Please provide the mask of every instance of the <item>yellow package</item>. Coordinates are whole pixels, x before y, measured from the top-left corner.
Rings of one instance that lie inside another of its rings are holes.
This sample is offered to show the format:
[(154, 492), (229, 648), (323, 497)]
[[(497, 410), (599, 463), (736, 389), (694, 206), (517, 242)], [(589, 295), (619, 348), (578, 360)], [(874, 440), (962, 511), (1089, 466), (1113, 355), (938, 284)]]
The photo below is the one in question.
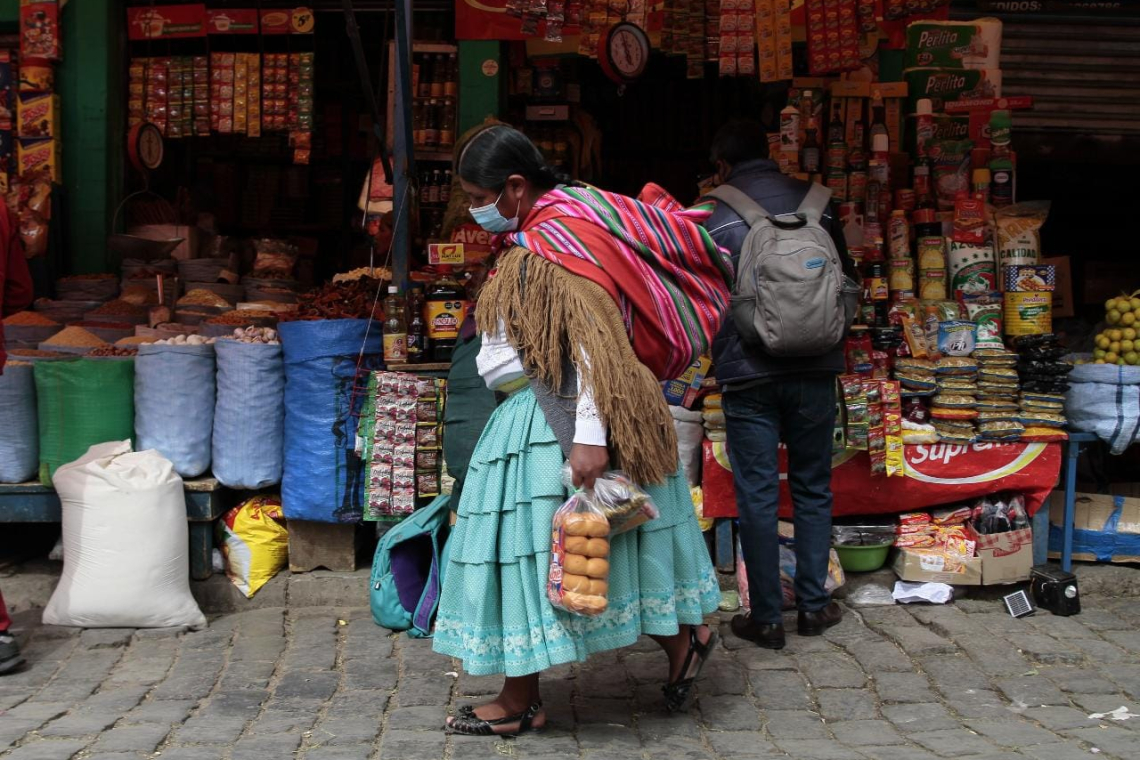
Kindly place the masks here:
[(695, 512), (701, 532), (705, 532), (709, 530), (714, 526), (715, 520), (712, 518), (705, 518), (703, 512), (703, 489), (699, 486), (692, 486), (690, 490)]
[(280, 496), (256, 496), (228, 512), (218, 524), (218, 541), (225, 559), (226, 575), (248, 599), (288, 564), (288, 537)]

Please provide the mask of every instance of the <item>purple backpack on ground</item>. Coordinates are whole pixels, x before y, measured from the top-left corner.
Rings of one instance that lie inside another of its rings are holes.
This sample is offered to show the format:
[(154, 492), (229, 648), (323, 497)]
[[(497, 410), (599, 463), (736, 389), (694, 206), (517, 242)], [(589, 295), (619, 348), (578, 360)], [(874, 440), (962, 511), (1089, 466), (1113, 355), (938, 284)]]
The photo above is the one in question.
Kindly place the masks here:
[(410, 637), (421, 638), (430, 636), (438, 606), (447, 559), (446, 540), (449, 528), (450, 495), (441, 495), (428, 505), (414, 512), (385, 534), (377, 545), (370, 581), (370, 606), (375, 624), (396, 631), (406, 631)]

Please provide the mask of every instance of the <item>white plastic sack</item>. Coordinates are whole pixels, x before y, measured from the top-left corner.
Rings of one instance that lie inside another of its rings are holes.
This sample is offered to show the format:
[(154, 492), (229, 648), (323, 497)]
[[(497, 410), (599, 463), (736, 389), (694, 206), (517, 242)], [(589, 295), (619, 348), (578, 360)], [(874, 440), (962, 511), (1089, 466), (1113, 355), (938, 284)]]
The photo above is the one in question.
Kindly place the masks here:
[(171, 462), (154, 451), (132, 452), (130, 440), (94, 445), (78, 460), (59, 467), (52, 481), (61, 499), (64, 564), (62, 576), (42, 617), (45, 624), (82, 627), (149, 627), (204, 626), (206, 621), (189, 591), (188, 534), (183, 485)]
[(692, 411), (676, 406), (669, 406), (678, 442), (680, 461), (690, 487), (701, 485), (701, 468), (703, 452), (702, 447), (705, 433), (701, 411)]
[(1127, 366), (1084, 364), (1074, 367), (1068, 378), (1070, 389), (1066, 394), (1065, 409), (1071, 430), (1093, 433), (1110, 446), (1111, 455), (1120, 455), (1140, 438), (1140, 368)]

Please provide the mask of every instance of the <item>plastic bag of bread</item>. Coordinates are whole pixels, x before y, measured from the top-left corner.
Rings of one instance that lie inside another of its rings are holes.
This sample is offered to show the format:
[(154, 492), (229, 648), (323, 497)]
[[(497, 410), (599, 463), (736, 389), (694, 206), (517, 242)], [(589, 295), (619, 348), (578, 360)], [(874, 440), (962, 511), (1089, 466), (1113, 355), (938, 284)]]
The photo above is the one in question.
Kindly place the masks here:
[[(628, 475), (621, 471), (607, 471), (601, 478), (596, 479), (593, 491), (593, 502), (610, 523), (610, 535), (618, 535), (634, 529), (659, 516), (659, 512), (648, 493), (630, 479)], [(568, 489), (573, 489), (571, 469), (568, 462), (563, 469), (562, 477), (564, 486)]]
[(607, 610), (610, 543), (610, 523), (596, 503), (590, 492), (578, 490), (555, 513), (552, 525), (551, 559), (548, 576), (547, 595), (552, 605), (571, 613), (586, 616), (598, 616)]

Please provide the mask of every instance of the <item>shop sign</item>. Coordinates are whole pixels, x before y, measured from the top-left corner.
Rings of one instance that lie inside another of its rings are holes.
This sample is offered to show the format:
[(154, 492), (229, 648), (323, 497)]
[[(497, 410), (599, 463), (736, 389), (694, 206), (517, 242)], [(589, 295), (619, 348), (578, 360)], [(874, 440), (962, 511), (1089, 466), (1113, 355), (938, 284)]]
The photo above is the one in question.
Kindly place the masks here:
[(261, 33), (265, 35), (305, 34), (312, 33), (315, 23), (313, 11), (307, 7), (298, 7), (292, 10), (272, 9), (261, 11)]
[(1140, 15), (1140, 8), (1134, 0), (978, 0), (978, 11), (990, 13), (1060, 15)]
[(438, 265), (461, 266), (465, 264), (465, 252), (463, 243), (449, 243), (445, 244), (428, 244), (428, 261), (429, 265)]
[(133, 7), (127, 10), (128, 36), (130, 40), (146, 40), (202, 37), (206, 35), (207, 15), (205, 5), (201, 4), (168, 5)]
[(256, 9), (224, 9), (224, 10), (207, 10), (207, 29), (209, 35), (258, 34), (258, 15)]

